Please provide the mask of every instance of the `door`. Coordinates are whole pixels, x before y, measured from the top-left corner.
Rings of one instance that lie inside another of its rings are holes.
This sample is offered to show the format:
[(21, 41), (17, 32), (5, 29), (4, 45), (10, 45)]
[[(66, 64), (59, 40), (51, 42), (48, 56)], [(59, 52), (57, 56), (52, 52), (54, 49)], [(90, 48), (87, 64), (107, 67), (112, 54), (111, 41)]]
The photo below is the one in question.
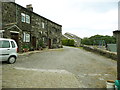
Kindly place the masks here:
[(51, 39), (49, 39), (48, 44), (49, 48), (51, 48)]
[(32, 37), (32, 45), (35, 49), (36, 47), (36, 37)]
[(18, 33), (11, 33), (11, 39), (15, 40), (18, 45), (19, 37)]
[(11, 39), (15, 40), (16, 44), (17, 42), (18, 48), (18, 53), (19, 51), (19, 34), (17, 33), (12, 33), (11, 31)]

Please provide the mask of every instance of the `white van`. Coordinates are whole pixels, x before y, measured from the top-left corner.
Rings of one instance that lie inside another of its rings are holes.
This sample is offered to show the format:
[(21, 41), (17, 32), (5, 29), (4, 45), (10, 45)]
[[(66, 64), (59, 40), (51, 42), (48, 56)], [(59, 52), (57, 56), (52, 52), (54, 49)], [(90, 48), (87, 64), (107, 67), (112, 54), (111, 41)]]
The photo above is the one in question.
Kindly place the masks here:
[(0, 61), (7, 61), (7, 63), (12, 64), (16, 62), (17, 57), (18, 47), (16, 43), (13, 39), (10, 39), (0, 38)]

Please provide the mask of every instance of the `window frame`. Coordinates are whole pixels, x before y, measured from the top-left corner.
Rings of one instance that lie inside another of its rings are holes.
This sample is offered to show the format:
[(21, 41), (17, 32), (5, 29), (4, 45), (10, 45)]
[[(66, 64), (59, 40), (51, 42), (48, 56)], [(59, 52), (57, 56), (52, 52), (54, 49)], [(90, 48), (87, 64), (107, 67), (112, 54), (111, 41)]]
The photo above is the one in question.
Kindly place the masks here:
[(45, 26), (45, 23), (43, 21), (42, 23), (42, 27), (44, 30)]
[(12, 40), (11, 43), (12, 48), (15, 48), (16, 47), (14, 42)]
[(30, 24), (30, 16), (26, 14), (26, 18), (24, 19), (26, 19), (26, 23)]
[[(5, 40), (1, 40), (0, 42), (2, 42), (2, 45), (1, 43), (0, 48), (9, 48), (11, 47), (10, 42)], [(4, 46), (4, 42), (7, 42), (9, 43), (8, 47), (5, 47), (6, 43), (5, 44)]]
[(26, 15), (23, 13), (21, 13), (21, 20), (22, 22), (26, 22)]

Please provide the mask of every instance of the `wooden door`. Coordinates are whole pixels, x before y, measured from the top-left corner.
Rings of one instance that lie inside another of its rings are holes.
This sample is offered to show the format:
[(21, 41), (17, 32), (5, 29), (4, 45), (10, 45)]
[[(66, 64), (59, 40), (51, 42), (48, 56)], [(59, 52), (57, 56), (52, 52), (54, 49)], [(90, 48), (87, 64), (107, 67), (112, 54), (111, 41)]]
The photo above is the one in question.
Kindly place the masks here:
[(48, 44), (49, 48), (51, 48), (51, 39), (49, 39)]
[(36, 46), (36, 37), (32, 37), (32, 45), (34, 48), (35, 50)]

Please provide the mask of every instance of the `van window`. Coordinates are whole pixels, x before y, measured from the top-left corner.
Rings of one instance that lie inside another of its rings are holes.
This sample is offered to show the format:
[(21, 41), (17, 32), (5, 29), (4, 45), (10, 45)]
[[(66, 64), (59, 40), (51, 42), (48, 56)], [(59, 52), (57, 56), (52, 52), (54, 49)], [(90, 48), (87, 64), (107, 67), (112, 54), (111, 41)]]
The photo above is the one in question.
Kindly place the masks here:
[(1, 41), (0, 42), (0, 48), (10, 48), (10, 44), (9, 41), (3, 41), (5, 40)]
[(15, 44), (12, 40), (11, 42), (12, 48), (15, 48)]

